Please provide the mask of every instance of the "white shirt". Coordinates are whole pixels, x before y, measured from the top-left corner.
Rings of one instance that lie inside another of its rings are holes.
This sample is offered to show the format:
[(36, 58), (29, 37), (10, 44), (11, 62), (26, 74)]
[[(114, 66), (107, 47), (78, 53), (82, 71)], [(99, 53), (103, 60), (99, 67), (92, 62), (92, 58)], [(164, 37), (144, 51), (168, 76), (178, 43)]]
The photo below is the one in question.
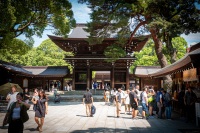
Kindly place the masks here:
[(121, 94), (121, 98), (125, 98), (125, 94), (124, 91), (120, 91), (122, 92), (119, 94)]
[(125, 94), (125, 104), (130, 104), (130, 99), (129, 94)]
[(7, 106), (7, 111), (9, 108), (10, 104), (17, 101), (16, 96), (19, 92), (15, 92), (11, 94), (8, 94), (7, 97), (11, 97), (8, 99), (10, 99)]
[(142, 92), (142, 103), (146, 103), (147, 94), (144, 90), (144, 92)]

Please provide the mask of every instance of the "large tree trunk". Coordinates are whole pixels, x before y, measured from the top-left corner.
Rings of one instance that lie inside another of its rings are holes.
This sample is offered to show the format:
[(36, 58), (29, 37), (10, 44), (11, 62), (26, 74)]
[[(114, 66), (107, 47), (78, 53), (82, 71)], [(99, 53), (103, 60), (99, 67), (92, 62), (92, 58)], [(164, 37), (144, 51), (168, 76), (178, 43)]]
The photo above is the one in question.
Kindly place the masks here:
[(167, 49), (170, 54), (170, 63), (172, 63), (176, 62), (177, 58), (177, 51), (174, 47), (173, 49), (172, 41), (172, 37), (169, 35), (167, 35), (167, 41), (166, 45)]
[[(158, 58), (159, 63), (162, 68), (167, 66), (167, 61), (165, 56), (162, 51), (162, 43), (159, 38), (157, 34), (159, 32), (155, 29), (150, 29), (150, 32), (152, 36), (155, 46), (155, 51)], [(163, 86), (171, 89), (171, 86), (168, 84), (171, 84), (172, 79), (171, 78), (169, 75), (165, 75), (167, 76), (163, 77), (164, 83), (165, 86)]]

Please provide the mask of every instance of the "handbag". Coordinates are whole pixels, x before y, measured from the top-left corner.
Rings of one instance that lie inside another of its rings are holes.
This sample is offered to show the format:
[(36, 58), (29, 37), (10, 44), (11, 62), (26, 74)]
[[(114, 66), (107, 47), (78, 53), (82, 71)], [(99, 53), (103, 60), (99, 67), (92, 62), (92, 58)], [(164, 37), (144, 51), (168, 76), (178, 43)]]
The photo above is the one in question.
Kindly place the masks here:
[(91, 107), (91, 113), (92, 115), (96, 113), (96, 108), (93, 104)]

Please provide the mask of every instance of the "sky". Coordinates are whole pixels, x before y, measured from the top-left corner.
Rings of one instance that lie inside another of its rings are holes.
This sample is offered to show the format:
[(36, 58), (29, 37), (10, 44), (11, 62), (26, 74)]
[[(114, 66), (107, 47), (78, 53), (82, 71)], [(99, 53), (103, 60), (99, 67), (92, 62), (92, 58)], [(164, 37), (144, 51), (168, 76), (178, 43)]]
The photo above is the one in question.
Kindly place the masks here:
[[(79, 0), (69, 0), (72, 4), (72, 9), (74, 13), (74, 18), (76, 19), (76, 23), (86, 23), (90, 21), (90, 18), (89, 13), (91, 12), (89, 8), (84, 4), (78, 4), (77, 1)], [(182, 34), (181, 37), (182, 37), (187, 41), (188, 45), (189, 46), (190, 46), (199, 42), (200, 42), (200, 33), (196, 33), (198, 34), (192, 34), (186, 35)], [(48, 31), (44, 31), (43, 34), (42, 38), (36, 37), (38, 36), (33, 36), (35, 43), (34, 42), (34, 47), (35, 47), (39, 46), (42, 42), (43, 41), (47, 39), (49, 39), (47, 35), (53, 35), (53, 33), (51, 31), (47, 30)], [(18, 37), (23, 40), (25, 40), (25, 37), (23, 36)]]

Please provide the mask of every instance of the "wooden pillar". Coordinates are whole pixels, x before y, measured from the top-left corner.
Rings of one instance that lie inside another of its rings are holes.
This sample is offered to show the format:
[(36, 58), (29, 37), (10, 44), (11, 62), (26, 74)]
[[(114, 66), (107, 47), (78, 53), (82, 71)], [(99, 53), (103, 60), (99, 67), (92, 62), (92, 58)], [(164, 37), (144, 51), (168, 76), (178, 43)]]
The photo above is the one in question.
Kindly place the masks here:
[(111, 80), (111, 88), (112, 88), (116, 87), (114, 85), (114, 64), (112, 64), (111, 75), (110, 74)]
[(130, 85), (129, 82), (130, 84), (129, 77), (129, 67), (127, 67), (126, 72), (126, 89), (130, 89)]
[(87, 88), (91, 89), (90, 88), (90, 76), (91, 78), (90, 73), (90, 67), (88, 65), (87, 70)]
[(72, 90), (75, 90), (75, 68), (73, 68), (72, 71), (73, 71), (72, 74)]

